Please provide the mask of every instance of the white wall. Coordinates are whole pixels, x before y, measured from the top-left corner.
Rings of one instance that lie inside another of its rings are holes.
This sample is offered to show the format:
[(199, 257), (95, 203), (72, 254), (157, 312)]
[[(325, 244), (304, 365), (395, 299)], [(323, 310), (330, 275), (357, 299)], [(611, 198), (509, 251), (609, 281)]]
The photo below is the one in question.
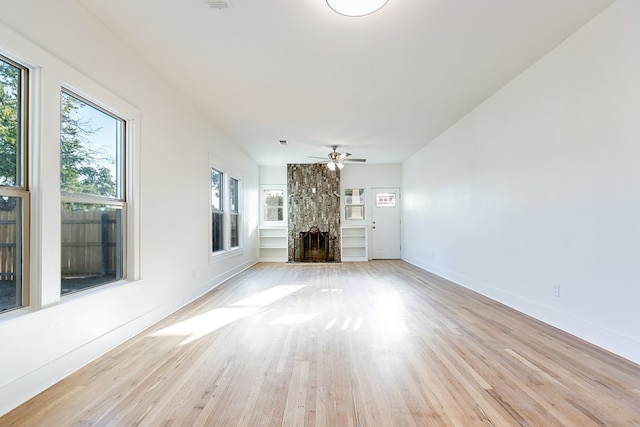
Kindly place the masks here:
[[(368, 259), (372, 259), (372, 231), (371, 227), (372, 193), (372, 188), (396, 188), (400, 189), (400, 197), (402, 198), (402, 164), (347, 164), (341, 171), (341, 224), (343, 227), (348, 226), (356, 226), (365, 225), (367, 228)], [(348, 188), (365, 188), (365, 217), (363, 221), (355, 220), (345, 220), (344, 201), (344, 190)]]
[[(640, 251), (640, 120), (640, 1), (620, 0), (403, 164), (404, 210), (404, 257), (408, 261), (496, 299), (634, 361), (640, 362), (640, 271), (637, 264)], [(553, 284), (560, 284), (560, 297), (553, 296)]]
[(273, 166), (261, 165), (259, 168), (259, 180), (261, 185), (280, 185), (287, 186), (287, 165), (277, 166)]
[(364, 223), (370, 226), (371, 218), (372, 188), (402, 188), (402, 164), (347, 164), (341, 171), (341, 212), (342, 225), (356, 224), (361, 225), (356, 221), (345, 221), (344, 202), (344, 190), (348, 188), (365, 188), (365, 219)]
[[(4, 413), (118, 344), (255, 262), (257, 257), (255, 230), (258, 218), (258, 167), (186, 100), (136, 57), (134, 53), (74, 0), (38, 1), (3, 0), (0, 4), (0, 51), (35, 67), (34, 76), (39, 83), (33, 93), (39, 104), (34, 107), (31, 183), (32, 199), (32, 267), (34, 306), (0, 315), (0, 414)], [(131, 203), (138, 217), (134, 250), (139, 280), (100, 288), (60, 299), (60, 245), (58, 169), (59, 131), (59, 93), (62, 84), (83, 90), (84, 94), (110, 106), (122, 106), (134, 119), (138, 144), (139, 192)], [(244, 250), (209, 258), (209, 231), (210, 155), (220, 156), (223, 152), (225, 165), (242, 179), (245, 220), (242, 232), (245, 240)]]

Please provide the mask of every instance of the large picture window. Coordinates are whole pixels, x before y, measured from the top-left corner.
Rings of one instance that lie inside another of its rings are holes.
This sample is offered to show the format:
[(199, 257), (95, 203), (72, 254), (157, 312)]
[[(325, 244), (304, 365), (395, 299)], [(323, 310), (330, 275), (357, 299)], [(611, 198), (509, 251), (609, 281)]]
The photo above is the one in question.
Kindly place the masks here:
[(62, 205), (61, 220), (61, 295), (116, 281), (124, 278), (126, 241), (124, 237), (126, 227), (125, 218), (126, 202), (124, 169), (126, 121), (65, 89), (61, 94), (60, 184)]
[(28, 282), (27, 278), (28, 252), (28, 205), (29, 201), (26, 170), (27, 158), (27, 137), (26, 133), (28, 72), (26, 68), (0, 55), (0, 312), (6, 311), (28, 305)]

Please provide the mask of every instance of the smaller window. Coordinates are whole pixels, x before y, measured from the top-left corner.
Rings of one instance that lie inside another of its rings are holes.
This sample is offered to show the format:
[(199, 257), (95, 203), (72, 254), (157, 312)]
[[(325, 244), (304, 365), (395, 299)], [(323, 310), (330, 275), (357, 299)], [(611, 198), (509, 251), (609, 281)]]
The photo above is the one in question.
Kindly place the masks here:
[(345, 220), (364, 220), (364, 206), (365, 202), (364, 195), (364, 188), (352, 188), (350, 189), (345, 189)]
[(223, 173), (214, 168), (211, 168), (211, 210), (212, 232), (212, 252), (217, 252), (224, 249), (223, 222), (224, 217), (223, 198), (223, 189), (224, 185), (223, 178), (224, 178)]
[(285, 192), (284, 188), (263, 187), (262, 192), (262, 223), (285, 223)]
[(233, 248), (240, 246), (239, 237), (239, 228), (240, 224), (239, 217), (240, 219), (238, 203), (239, 199), (238, 195), (239, 189), (239, 181), (234, 178), (230, 178), (229, 187), (229, 205), (230, 227), (230, 247)]

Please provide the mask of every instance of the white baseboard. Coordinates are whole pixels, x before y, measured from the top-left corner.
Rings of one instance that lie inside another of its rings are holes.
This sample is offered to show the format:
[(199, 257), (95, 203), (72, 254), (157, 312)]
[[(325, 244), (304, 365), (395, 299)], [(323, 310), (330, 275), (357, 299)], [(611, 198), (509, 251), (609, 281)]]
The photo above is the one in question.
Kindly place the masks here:
[(640, 365), (640, 342), (617, 332), (592, 323), (588, 321), (557, 310), (526, 298), (500, 290), (487, 284), (417, 259), (409, 258), (403, 258), (406, 262), (451, 281), (459, 285), (483, 295), (507, 306), (577, 337), (635, 363)]

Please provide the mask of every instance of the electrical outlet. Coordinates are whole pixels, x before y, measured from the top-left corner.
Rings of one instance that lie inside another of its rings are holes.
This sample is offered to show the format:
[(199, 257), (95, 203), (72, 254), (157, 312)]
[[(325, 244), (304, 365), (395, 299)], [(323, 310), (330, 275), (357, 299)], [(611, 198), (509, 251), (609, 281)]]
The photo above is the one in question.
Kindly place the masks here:
[(560, 284), (554, 284), (553, 287), (553, 296), (556, 297), (560, 297)]

